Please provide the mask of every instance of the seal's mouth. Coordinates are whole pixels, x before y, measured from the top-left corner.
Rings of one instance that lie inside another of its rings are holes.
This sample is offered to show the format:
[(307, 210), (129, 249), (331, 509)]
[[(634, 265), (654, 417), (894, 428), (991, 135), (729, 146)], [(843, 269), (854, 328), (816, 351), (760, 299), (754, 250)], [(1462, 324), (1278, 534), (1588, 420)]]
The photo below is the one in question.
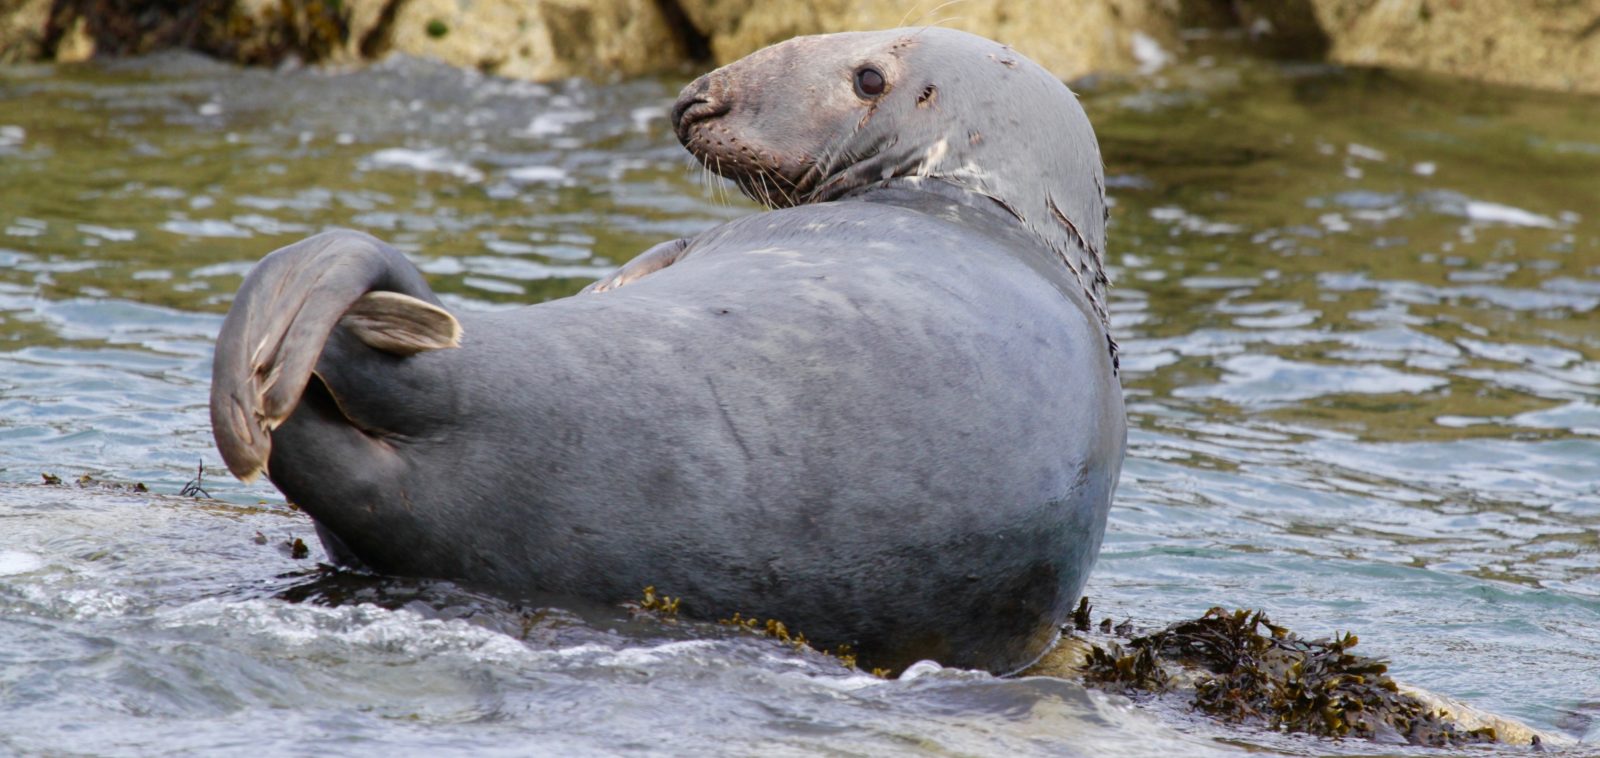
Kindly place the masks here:
[(698, 79), (685, 88), (672, 109), (671, 116), (675, 134), (683, 145), (707, 170), (733, 181), (747, 197), (770, 208), (789, 207), (812, 201), (803, 177), (813, 169), (805, 155), (785, 157), (779, 151), (764, 145), (761, 139), (725, 118), (734, 111), (732, 99), (724, 96), (725, 84), (713, 74)]

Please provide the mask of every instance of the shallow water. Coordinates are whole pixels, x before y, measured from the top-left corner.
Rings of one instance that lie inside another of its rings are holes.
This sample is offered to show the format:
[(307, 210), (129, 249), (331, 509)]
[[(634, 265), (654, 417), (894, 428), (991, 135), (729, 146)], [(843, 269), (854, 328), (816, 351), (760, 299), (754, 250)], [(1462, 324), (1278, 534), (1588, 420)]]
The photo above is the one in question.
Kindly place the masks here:
[[(452, 307), (495, 308), (563, 296), (657, 241), (702, 230), (753, 209), (693, 169), (665, 126), (678, 81), (528, 85), (398, 59), (359, 73), (240, 70), (185, 56), (86, 66), (0, 69), (0, 753), (408, 753), (445, 748), (476, 752), (1103, 754), (1367, 754), (1396, 748), (1285, 737), (1210, 724), (1052, 679), (1003, 680), (955, 671), (881, 682), (771, 641), (607, 610), (519, 607), (446, 585), (322, 576), (311, 526), (270, 488), (229, 481), (211, 445), (205, 408), (211, 341), (243, 272), (266, 251), (331, 225), (367, 229), (411, 253)], [(1100, 612), (1155, 626), (1220, 605), (1257, 607), (1308, 637), (1352, 629), (1398, 678), (1578, 738), (1600, 743), (1600, 222), (1600, 102), (1383, 73), (1204, 59), (1146, 77), (1077, 83), (1102, 139), (1113, 198), (1114, 315), (1130, 412), (1130, 452), (1104, 549), (1088, 590)], [(212, 501), (176, 498), (199, 464)], [(74, 479), (148, 484), (155, 497)], [(310, 541), (310, 557), (294, 558), (292, 539)]]

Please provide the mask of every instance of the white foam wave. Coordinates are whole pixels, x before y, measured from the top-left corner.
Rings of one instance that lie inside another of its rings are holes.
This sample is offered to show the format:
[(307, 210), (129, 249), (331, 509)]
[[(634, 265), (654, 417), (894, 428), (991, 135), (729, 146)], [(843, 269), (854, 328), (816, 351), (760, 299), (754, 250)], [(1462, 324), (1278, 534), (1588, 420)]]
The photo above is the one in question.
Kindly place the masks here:
[(1507, 205), (1484, 201), (1470, 200), (1465, 205), (1465, 214), (1470, 220), (1485, 223), (1497, 223), (1515, 226), (1546, 228), (1559, 228), (1558, 222), (1549, 217)]
[(45, 562), (42, 557), (32, 553), (10, 550), (0, 550), (0, 576), (7, 576), (30, 573), (44, 567)]

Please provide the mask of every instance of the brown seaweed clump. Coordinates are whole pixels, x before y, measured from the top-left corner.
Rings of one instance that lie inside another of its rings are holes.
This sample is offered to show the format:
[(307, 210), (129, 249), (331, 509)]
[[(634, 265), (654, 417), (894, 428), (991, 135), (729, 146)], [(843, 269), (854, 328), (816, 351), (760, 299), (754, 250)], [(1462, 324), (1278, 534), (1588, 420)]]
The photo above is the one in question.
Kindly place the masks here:
[(1401, 692), (1382, 661), (1349, 652), (1359, 641), (1353, 633), (1309, 642), (1270, 622), (1261, 611), (1238, 610), (1230, 613), (1214, 606), (1201, 618), (1175, 623), (1160, 631), (1131, 639), (1126, 648), (1116, 643), (1091, 646), (1086, 659), (1085, 681), (1094, 686), (1118, 688), (1125, 692), (1164, 693), (1174, 688), (1176, 677), (1161, 664), (1167, 659), (1196, 672), (1193, 708), (1212, 716), (1233, 723), (1258, 723), (1273, 729), (1327, 737), (1400, 738), (1413, 745), (1444, 746), (1495, 742), (1494, 728), (1464, 730), (1414, 697)]

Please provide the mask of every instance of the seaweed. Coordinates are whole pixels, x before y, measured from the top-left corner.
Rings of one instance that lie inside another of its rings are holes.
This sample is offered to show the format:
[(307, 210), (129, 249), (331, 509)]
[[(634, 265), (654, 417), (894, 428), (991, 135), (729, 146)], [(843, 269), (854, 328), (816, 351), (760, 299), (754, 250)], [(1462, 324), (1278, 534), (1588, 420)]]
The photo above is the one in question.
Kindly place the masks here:
[(1078, 631), (1087, 632), (1090, 627), (1092, 606), (1087, 595), (1082, 595), (1076, 609), (1071, 616), (1073, 623), (1073, 628)]
[[(849, 669), (859, 669), (857, 657), (852, 646), (848, 644), (841, 644), (832, 649), (822, 649), (814, 647), (802, 632), (793, 629), (779, 620), (770, 618), (763, 620), (753, 617), (746, 618), (736, 611), (733, 617), (717, 620), (720, 625), (737, 627), (747, 632), (763, 635), (792, 646), (798, 651), (813, 651), (835, 659)], [(868, 673), (875, 677), (886, 678), (891, 674), (890, 670), (883, 668), (873, 668)]]
[(1175, 680), (1162, 665), (1169, 660), (1200, 672), (1195, 681), (1192, 708), (1230, 723), (1259, 723), (1271, 729), (1338, 738), (1350, 736), (1368, 738), (1396, 735), (1413, 745), (1444, 746), (1495, 742), (1493, 728), (1465, 730), (1398, 688), (1383, 661), (1349, 652), (1359, 642), (1354, 633), (1308, 641), (1272, 623), (1262, 611), (1237, 610), (1231, 613), (1215, 606), (1200, 618), (1175, 623), (1155, 633), (1131, 639), (1125, 648), (1115, 642), (1092, 646), (1085, 657), (1085, 682), (1126, 692), (1166, 693), (1175, 687)]
[[(129, 483), (123, 482), (108, 482), (94, 479), (90, 474), (83, 474), (76, 481), (76, 487), (81, 488), (92, 488), (104, 490), (145, 494), (149, 493), (149, 489), (145, 484), (138, 482)], [(44, 484), (48, 486), (66, 486), (65, 481), (58, 475), (42, 471), (41, 476)]]
[(180, 496), (187, 497), (213, 499), (208, 491), (203, 488), (203, 481), (204, 467), (202, 461), (197, 466), (197, 472), (196, 477), (185, 484), (179, 493)]
[(679, 609), (681, 598), (657, 594), (655, 586), (651, 585), (644, 588), (641, 600), (636, 607), (643, 611), (650, 611), (664, 617), (675, 617)]
[[(777, 619), (769, 618), (746, 617), (736, 611), (731, 618), (723, 618), (716, 621), (719, 625), (737, 628), (743, 632), (769, 637), (792, 647), (797, 651), (812, 651), (835, 659), (850, 669), (858, 669), (858, 662), (852, 647), (842, 643), (831, 650), (814, 647), (804, 634)], [(682, 598), (661, 594), (653, 584), (642, 589), (641, 600), (623, 603), (624, 607), (637, 614), (648, 614), (663, 622), (673, 623), (677, 621)], [(872, 669), (870, 673), (881, 678), (887, 677), (889, 673), (887, 669)]]

